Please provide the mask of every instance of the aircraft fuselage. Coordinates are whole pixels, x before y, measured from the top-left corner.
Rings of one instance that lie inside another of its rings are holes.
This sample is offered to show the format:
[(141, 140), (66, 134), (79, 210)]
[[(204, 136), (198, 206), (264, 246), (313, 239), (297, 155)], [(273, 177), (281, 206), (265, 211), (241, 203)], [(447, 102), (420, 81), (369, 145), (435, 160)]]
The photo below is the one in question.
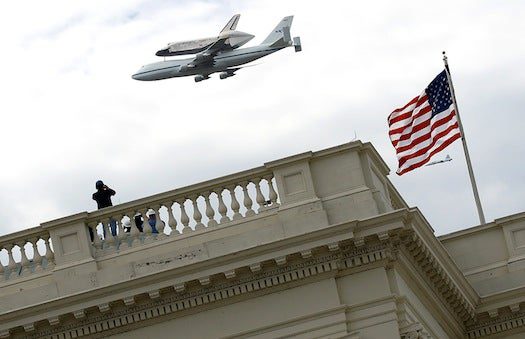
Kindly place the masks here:
[(258, 45), (258, 46), (226, 51), (217, 54), (209, 64), (197, 65), (193, 67), (187, 67), (196, 59), (192, 58), (169, 60), (154, 63), (143, 66), (138, 72), (132, 75), (132, 78), (136, 80), (149, 81), (159, 80), (177, 77), (196, 75), (202, 75), (206, 77), (213, 73), (225, 71), (231, 68), (245, 64), (280, 50), (285, 47), (272, 48), (268, 46)]

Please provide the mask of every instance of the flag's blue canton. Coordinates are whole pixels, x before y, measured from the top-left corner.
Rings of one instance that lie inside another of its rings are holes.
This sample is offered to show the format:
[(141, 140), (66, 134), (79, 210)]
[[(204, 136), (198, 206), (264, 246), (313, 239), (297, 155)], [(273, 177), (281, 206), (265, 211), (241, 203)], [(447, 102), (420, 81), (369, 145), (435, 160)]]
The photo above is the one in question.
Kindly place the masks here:
[(448, 109), (452, 103), (452, 99), (450, 90), (449, 85), (447, 79), (446, 71), (444, 70), (433, 80), (425, 90), (428, 98), (429, 103), (432, 109), (432, 117)]

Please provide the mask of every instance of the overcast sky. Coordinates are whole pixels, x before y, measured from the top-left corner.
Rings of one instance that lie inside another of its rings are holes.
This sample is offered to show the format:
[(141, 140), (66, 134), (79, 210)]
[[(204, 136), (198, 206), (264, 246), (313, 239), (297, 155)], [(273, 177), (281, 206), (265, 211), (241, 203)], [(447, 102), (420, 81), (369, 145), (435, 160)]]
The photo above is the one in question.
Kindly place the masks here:
[[(456, 142), (435, 158), (453, 157), (452, 162), (416, 170), (400, 177), (395, 174), (397, 164), (394, 150), (388, 139), (386, 119), (390, 112), (420, 93), (443, 68), (441, 50), (447, 52), (486, 219), (491, 220), (524, 210), (525, 188), (523, 130), (525, 70), (525, 4), (521, 1), (363, 1), (110, 1), (19, 1), (6, 3), (0, 13), (1, 109), (0, 235), (35, 226), (42, 222), (97, 207), (90, 197), (99, 178), (118, 191), (114, 203), (124, 202), (261, 165), (268, 161), (306, 151), (328, 148), (357, 138), (374, 145), (391, 169), (390, 178), (410, 206), (418, 206), (439, 235), (479, 224), (460, 141)], [(161, 60), (153, 54), (168, 42), (216, 35), (229, 19), (235, 13), (242, 13), (237, 29), (257, 35), (248, 45), (259, 44), (283, 16), (295, 14), (291, 36), (301, 35), (304, 51), (296, 54), (291, 47), (260, 60), (259, 65), (241, 70), (235, 77), (220, 81), (217, 75), (197, 85), (191, 77), (151, 82), (133, 81), (130, 76), (144, 64)]]

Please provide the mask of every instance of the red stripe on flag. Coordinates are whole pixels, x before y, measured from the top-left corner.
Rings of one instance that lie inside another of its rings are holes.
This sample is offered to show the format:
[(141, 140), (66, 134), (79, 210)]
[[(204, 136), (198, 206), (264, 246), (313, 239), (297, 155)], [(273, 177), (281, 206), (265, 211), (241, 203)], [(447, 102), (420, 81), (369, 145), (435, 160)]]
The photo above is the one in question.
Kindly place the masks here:
[(403, 157), (399, 159), (399, 168), (401, 168), (403, 164), (407, 162), (409, 160), (414, 158), (425, 154), (443, 137), (455, 129), (458, 129), (458, 125), (459, 124), (455, 123), (443, 131), (437, 134), (436, 134), (435, 138), (432, 139), (432, 141), (429, 146), (419, 149), (415, 152), (410, 154), (410, 155)]
[[(430, 139), (431, 133), (437, 128), (451, 121), (455, 116), (455, 111), (452, 111), (449, 115), (442, 119), (436, 121), (432, 124), (431, 129), (428, 133), (422, 135), (414, 139), (410, 144), (396, 148), (397, 153), (403, 152), (415, 146), (421, 142), (425, 140)], [(420, 130), (429, 126), (431, 120), (427, 120), (418, 126), (416, 132)]]
[(389, 135), (393, 135), (398, 134), (404, 131), (407, 127), (411, 126), (414, 120), (430, 112), (431, 111), (431, 107), (429, 106), (423, 108), (416, 113), (411, 120), (407, 122), (407, 124), (401, 127), (396, 128), (389, 131)]
[(429, 156), (420, 162), (413, 164), (408, 167), (397, 173), (399, 175), (401, 175), (414, 169), (420, 167), (429, 161), (430, 161), (431, 157), (444, 149), (453, 142), (458, 139), (462, 137), (461, 136), (458, 130), (458, 133), (454, 135), (450, 138), (446, 140), (443, 144), (430, 153)]
[(411, 101), (401, 108), (395, 109), (392, 113), (392, 114), (395, 113), (405, 110), (407, 107), (417, 102), (420, 96), (415, 96)]
[(388, 118), (389, 124), (392, 124), (391, 120), (396, 117), (398, 116), (395, 114), (403, 111), (409, 107), (414, 104), (416, 105), (407, 112), (411, 113), (417, 108), (426, 102), (427, 102), (427, 96), (426, 94), (424, 95), (415, 97), (415, 98), (411, 100), (408, 104), (401, 108), (395, 110), (390, 114)]

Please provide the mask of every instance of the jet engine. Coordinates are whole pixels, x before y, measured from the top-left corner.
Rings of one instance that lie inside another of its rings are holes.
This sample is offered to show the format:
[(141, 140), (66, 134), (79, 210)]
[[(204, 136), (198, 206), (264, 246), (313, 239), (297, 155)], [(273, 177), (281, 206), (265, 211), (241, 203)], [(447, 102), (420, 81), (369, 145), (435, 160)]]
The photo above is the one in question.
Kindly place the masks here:
[(209, 76), (200, 75), (196, 75), (194, 78), (195, 83), (196, 82), (199, 82), (204, 80), (209, 79)]
[(235, 73), (229, 72), (224, 71), (226, 72), (221, 72), (219, 75), (220, 79), (225, 79), (229, 77), (231, 77), (235, 75)]

